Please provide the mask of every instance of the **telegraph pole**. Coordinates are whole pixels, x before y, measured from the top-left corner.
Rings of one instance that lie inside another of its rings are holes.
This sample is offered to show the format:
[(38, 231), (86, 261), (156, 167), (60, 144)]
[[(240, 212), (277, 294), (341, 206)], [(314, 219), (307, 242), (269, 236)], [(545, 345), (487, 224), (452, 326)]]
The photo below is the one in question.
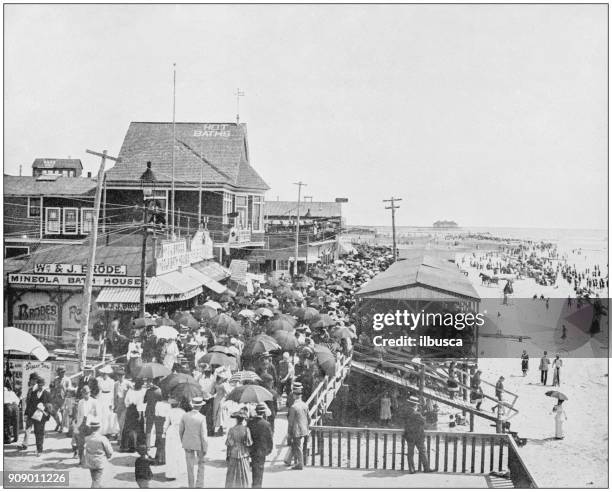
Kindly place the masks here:
[(175, 129), (176, 89), (176, 63), (173, 64), (173, 109), (172, 132), (172, 166), (171, 187), (172, 217), (171, 228), (173, 239), (175, 234), (175, 216), (174, 212), (175, 208), (175, 153), (176, 133)]
[(384, 207), (386, 209), (390, 209), (392, 214), (392, 223), (393, 245), (393, 257), (395, 263), (397, 260), (396, 233), (395, 218), (395, 210), (401, 207), (397, 206), (399, 205), (395, 205), (395, 202), (402, 201), (402, 198), (396, 198), (392, 197), (387, 200), (383, 200), (383, 202), (390, 202), (391, 206)]
[(87, 153), (101, 157), (101, 162), (97, 178), (97, 184), (94, 205), (94, 210), (89, 257), (84, 288), (82, 313), (83, 315), (82, 322), (79, 333), (79, 362), (80, 370), (83, 370), (86, 364), (88, 336), (88, 329), (91, 305), (91, 300), (94, 272), (98, 232), (98, 226), (100, 211), (100, 206), (102, 190), (105, 177), (105, 163), (107, 158), (119, 163), (120, 158), (108, 156), (106, 149), (101, 153), (89, 150), (86, 150)]
[(296, 226), (295, 251), (294, 267), (293, 272), (294, 276), (296, 276), (298, 272), (298, 266), (299, 244), (300, 217), (300, 210), (301, 188), (302, 186), (306, 186), (306, 184), (300, 181), (294, 184), (298, 186), (298, 199), (297, 203)]
[(236, 118), (237, 126), (239, 123), (239, 105), (240, 97), (241, 97), (245, 96), (245, 92), (240, 90), (238, 87), (235, 93), (235, 94), (237, 98), (237, 111)]

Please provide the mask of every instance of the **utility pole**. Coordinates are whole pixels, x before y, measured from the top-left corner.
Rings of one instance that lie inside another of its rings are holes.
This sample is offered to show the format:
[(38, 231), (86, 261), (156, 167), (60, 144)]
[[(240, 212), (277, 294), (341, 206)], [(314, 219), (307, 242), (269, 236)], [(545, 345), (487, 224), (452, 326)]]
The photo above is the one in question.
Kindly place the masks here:
[(93, 283), (96, 252), (98, 232), (98, 227), (101, 197), (105, 174), (105, 163), (107, 158), (119, 163), (120, 158), (108, 156), (106, 149), (101, 153), (89, 150), (86, 150), (87, 153), (101, 157), (101, 162), (98, 174), (96, 191), (94, 203), (94, 213), (92, 222), (92, 231), (90, 241), (90, 250), (84, 289), (83, 293), (82, 322), (79, 333), (79, 362), (80, 370), (83, 370), (86, 364), (88, 336), (88, 329), (91, 306), (91, 299)]
[(296, 276), (298, 272), (298, 266), (299, 244), (300, 217), (300, 210), (301, 188), (302, 186), (306, 186), (306, 184), (300, 181), (294, 184), (298, 186), (298, 199), (297, 204), (296, 227), (295, 250), (294, 268), (293, 271), (294, 276)]
[(203, 142), (204, 138), (202, 135), (201, 139), (200, 150), (200, 171), (199, 190), (198, 195), (199, 193), (198, 212), (198, 230), (202, 229), (201, 228), (202, 220), (202, 195), (203, 173), (203, 167), (204, 163), (203, 154)]
[(383, 200), (383, 202), (390, 202), (391, 206), (384, 207), (386, 209), (390, 209), (392, 213), (392, 223), (393, 245), (393, 257), (395, 263), (397, 260), (396, 233), (395, 220), (395, 209), (401, 208), (394, 203), (403, 200), (400, 198), (396, 198), (392, 197), (387, 200)]
[(175, 208), (175, 154), (176, 134), (175, 130), (176, 88), (176, 62), (173, 65), (173, 109), (172, 132), (172, 165), (171, 188), (172, 214), (172, 220), (171, 225), (172, 237), (175, 233), (175, 216), (174, 212)]
[(235, 93), (235, 94), (237, 98), (237, 111), (236, 118), (237, 126), (239, 123), (239, 105), (240, 97), (241, 97), (245, 96), (245, 92), (240, 90), (238, 87)]

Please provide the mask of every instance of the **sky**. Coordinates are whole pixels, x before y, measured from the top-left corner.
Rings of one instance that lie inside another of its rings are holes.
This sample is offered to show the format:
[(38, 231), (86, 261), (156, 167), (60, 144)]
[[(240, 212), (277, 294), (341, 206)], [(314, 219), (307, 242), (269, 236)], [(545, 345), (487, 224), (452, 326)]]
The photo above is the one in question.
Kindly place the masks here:
[(463, 226), (607, 228), (608, 173), (607, 168), (607, 5), (73, 5), (4, 5), (4, 173), (31, 174), (31, 162), (38, 157), (80, 157), (86, 170), (96, 172), (100, 160), (85, 153), (86, 148), (117, 155), (130, 121), (172, 121), (172, 66), (176, 63), (176, 121), (234, 122), (236, 117), (236, 87), (246, 92), (240, 101), (240, 122), (247, 122), (251, 163), (271, 188), (265, 199), (297, 200), (297, 180), (307, 183), (302, 192), (316, 200), (350, 199), (343, 207), (348, 224), (388, 225), (391, 217), (382, 199), (402, 197), (396, 216), (398, 226), (429, 226), (438, 219), (454, 220)]

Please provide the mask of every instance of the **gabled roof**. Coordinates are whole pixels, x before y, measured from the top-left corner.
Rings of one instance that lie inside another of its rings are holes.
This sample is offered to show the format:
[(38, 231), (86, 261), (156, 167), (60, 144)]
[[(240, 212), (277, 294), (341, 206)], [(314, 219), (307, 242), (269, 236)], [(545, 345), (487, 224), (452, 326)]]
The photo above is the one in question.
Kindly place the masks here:
[(83, 169), (83, 167), (80, 159), (37, 158), (33, 161), (32, 168), (35, 169), (41, 168), (44, 169)]
[(78, 177), (66, 177), (60, 176), (51, 181), (47, 180), (40, 180), (32, 176), (14, 176), (4, 175), (4, 196), (53, 196), (64, 195), (68, 196), (87, 195), (93, 195), (96, 187), (96, 180), (90, 178)]
[[(198, 186), (201, 178), (205, 185), (228, 185), (239, 189), (268, 190), (268, 186), (249, 163), (246, 125), (233, 123), (175, 123), (176, 139), (174, 177), (176, 186)], [(159, 183), (170, 183), (172, 179), (172, 123), (132, 122), (129, 127), (119, 154), (120, 161), (106, 173), (108, 186), (138, 182), (145, 169), (147, 161), (151, 161), (153, 171)]]
[[(450, 300), (456, 298), (479, 301), (480, 298), (470, 281), (458, 268), (454, 263), (425, 255), (416, 258), (412, 258), (394, 263), (386, 270), (380, 273), (363, 285), (355, 296), (365, 297), (397, 299), (398, 295), (405, 300), (418, 299), (440, 299), (444, 297)], [(422, 287), (422, 289), (414, 289), (414, 287)]]
[[(310, 211), (310, 216), (317, 218), (326, 218), (341, 217), (342, 213), (341, 207), (341, 203), (333, 202), (300, 202), (300, 216), (303, 217)], [(264, 216), (273, 217), (295, 217), (297, 212), (297, 201), (266, 201), (264, 204)]]

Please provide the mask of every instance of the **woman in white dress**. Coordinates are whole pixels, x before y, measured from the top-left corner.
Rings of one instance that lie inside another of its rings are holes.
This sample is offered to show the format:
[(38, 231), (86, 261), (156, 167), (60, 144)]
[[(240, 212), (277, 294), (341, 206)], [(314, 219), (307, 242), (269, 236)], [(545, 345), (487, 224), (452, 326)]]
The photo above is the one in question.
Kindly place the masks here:
[(179, 402), (171, 397), (168, 401), (171, 407), (166, 416), (163, 433), (165, 437), (166, 468), (165, 475), (167, 480), (175, 480), (181, 473), (185, 474), (184, 460), (178, 458), (184, 454), (181, 440), (179, 434), (179, 426), (185, 411), (179, 407)]
[(163, 365), (171, 371), (179, 356), (180, 352), (176, 343), (175, 340), (170, 339), (167, 342), (165, 349), (165, 354), (163, 360)]
[(117, 416), (113, 411), (114, 399), (114, 389), (115, 381), (108, 375), (113, 372), (111, 366), (106, 366), (99, 370), (101, 374), (97, 379), (99, 389), (99, 393), (97, 398), (98, 404), (100, 427), (100, 435), (117, 435), (119, 431)]
[(555, 439), (564, 439), (563, 425), (563, 421), (567, 421), (567, 417), (562, 406), (564, 400), (558, 400), (557, 405), (554, 406), (552, 412), (554, 414), (555, 424)]

